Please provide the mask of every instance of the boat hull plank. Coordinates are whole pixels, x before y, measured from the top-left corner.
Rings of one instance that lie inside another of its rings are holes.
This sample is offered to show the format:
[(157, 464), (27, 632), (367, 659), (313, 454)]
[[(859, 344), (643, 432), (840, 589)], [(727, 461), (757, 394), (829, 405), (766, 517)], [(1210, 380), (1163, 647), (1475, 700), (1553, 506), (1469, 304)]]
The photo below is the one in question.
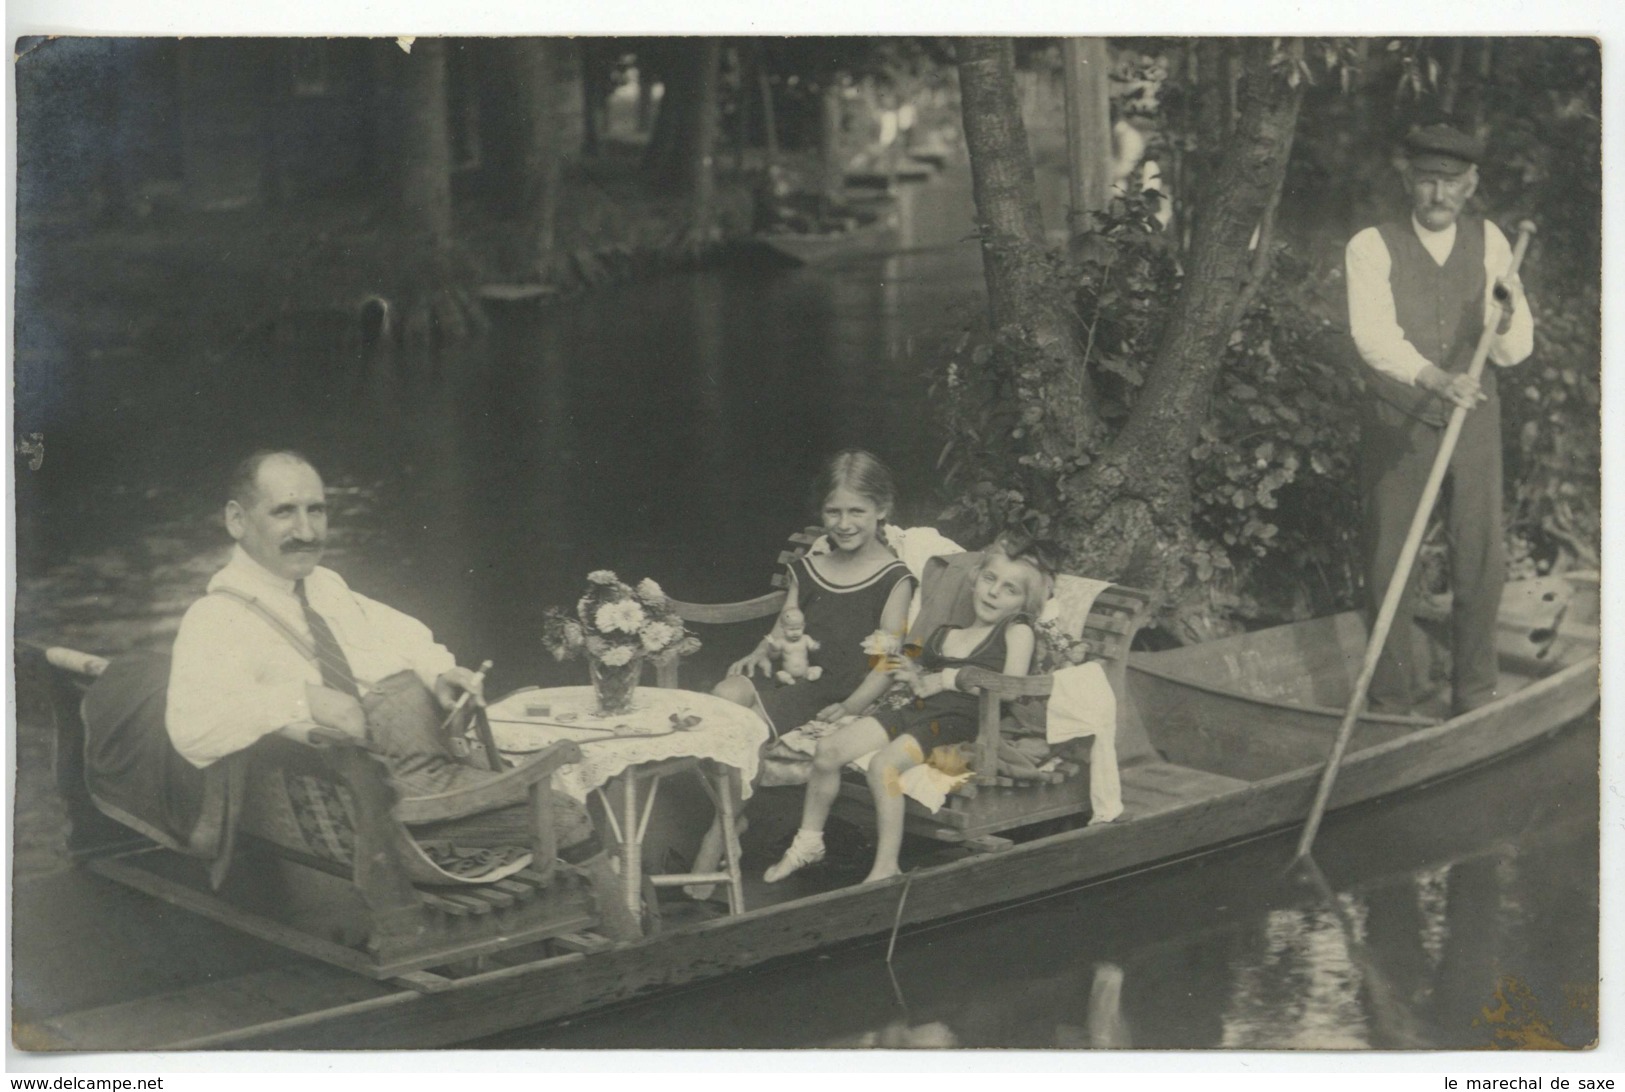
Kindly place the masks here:
[(1152, 762), (1123, 768), (1120, 772), (1125, 815), (1135, 817), (1152, 814), (1201, 800), (1238, 791), (1247, 787), (1246, 781), (1166, 762)]
[[(1314, 794), (1319, 768), (1306, 768), (1132, 821), (1063, 832), (998, 853), (933, 867), (893, 881), (830, 893), (708, 923), (588, 957), (572, 956), (460, 980), (444, 992), (367, 1001), (272, 1024), (172, 1045), (176, 1047), (324, 1048), (444, 1046), (626, 1000), (659, 990), (837, 943), (887, 933), (899, 914), (904, 925), (923, 923), (1196, 854), (1301, 821)], [(1355, 803), (1453, 773), (1537, 738), (1585, 712), (1595, 700), (1596, 661), (1590, 660), (1543, 681), (1488, 711), (1350, 756), (1333, 798), (1334, 807)]]
[(20, 1024), (16, 1030), (17, 1043), (25, 1049), (123, 1051), (143, 1050), (213, 1034), (231, 1034), (235, 1029), (264, 1025), (306, 1013), (369, 1000), (392, 993), (391, 988), (354, 974), (347, 975), (316, 964), (256, 972), (217, 982), (208, 982), (173, 992), (79, 1012), (64, 1017)]

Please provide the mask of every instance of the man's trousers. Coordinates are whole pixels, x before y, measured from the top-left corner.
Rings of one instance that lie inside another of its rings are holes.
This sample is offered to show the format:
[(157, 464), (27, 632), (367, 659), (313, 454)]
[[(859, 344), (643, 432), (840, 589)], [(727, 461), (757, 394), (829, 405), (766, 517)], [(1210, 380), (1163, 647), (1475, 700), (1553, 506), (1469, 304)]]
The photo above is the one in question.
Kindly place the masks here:
[[(1500, 407), (1494, 396), (1468, 413), (1439, 500), (1444, 505), (1453, 598), (1453, 712), (1462, 712), (1487, 703), (1497, 697), (1496, 625), (1506, 568), (1503, 539)], [(1361, 483), (1364, 512), (1363, 541), (1368, 618), (1374, 623), (1445, 432), (1372, 397), (1366, 401), (1362, 416)], [(1419, 570), (1415, 565), (1370, 687), (1370, 706), (1377, 711), (1409, 712), (1412, 704), (1417, 661), (1413, 648), (1412, 620), (1419, 584)]]

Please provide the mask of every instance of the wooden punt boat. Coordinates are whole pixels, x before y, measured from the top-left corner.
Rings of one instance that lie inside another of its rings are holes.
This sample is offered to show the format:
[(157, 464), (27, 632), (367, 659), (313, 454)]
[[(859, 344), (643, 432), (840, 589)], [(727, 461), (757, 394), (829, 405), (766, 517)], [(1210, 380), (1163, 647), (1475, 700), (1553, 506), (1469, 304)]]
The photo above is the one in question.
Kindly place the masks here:
[[(907, 874), (890, 881), (805, 894), (735, 916), (676, 925), (636, 943), (523, 958), (516, 950), (428, 990), (364, 978), (246, 940), (78, 871), (16, 890), (14, 907), (14, 1041), (24, 1049), (104, 1050), (270, 1048), (334, 1049), (443, 1047), (649, 995), (663, 989), (1079, 884), (1135, 874), (1303, 822), (1362, 654), (1365, 627), (1353, 614), (1270, 629), (1186, 649), (1130, 656), (1126, 690), (1162, 758), (1122, 770), (1126, 817), (1113, 824), (1012, 832), (1017, 844), (996, 853), (934, 844)], [(1500, 639), (1505, 698), (1444, 722), (1415, 716), (1362, 718), (1329, 804), (1334, 810), (1441, 779), (1533, 743), (1585, 714), (1599, 699), (1597, 578), (1573, 575), (1508, 586)], [(99, 983), (83, 973), (88, 964), (103, 972)]]
[(849, 229), (821, 233), (768, 232), (755, 235), (754, 241), (790, 263), (805, 266), (819, 265), (878, 252), (897, 247), (900, 238), (894, 217), (888, 214), (866, 224), (860, 224)]

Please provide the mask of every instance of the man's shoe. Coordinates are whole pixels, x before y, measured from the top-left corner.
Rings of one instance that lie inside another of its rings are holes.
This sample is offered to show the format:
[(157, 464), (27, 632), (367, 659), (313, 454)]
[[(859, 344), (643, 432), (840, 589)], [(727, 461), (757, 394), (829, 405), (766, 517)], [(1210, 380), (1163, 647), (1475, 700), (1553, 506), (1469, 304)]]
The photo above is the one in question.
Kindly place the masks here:
[(826, 854), (822, 831), (799, 830), (782, 859), (765, 872), (764, 880), (769, 883), (776, 883), (805, 867), (823, 860)]

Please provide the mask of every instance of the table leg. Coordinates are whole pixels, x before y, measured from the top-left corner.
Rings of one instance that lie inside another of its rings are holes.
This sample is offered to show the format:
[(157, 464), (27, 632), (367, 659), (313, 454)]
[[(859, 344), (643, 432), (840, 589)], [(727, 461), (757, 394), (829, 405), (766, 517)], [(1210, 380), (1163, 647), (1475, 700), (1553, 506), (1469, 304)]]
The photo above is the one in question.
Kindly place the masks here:
[(739, 773), (736, 769), (718, 764), (714, 769), (724, 840), (724, 857), (729, 880), (729, 897), (730, 913), (736, 915), (744, 912), (742, 880), (740, 861), (742, 853), (738, 837), (734, 802)]
[(639, 832), (637, 797), (638, 774), (635, 767), (625, 770), (623, 777), (622, 877), (627, 907), (636, 920), (641, 920), (641, 884), (642, 880), (641, 839)]

